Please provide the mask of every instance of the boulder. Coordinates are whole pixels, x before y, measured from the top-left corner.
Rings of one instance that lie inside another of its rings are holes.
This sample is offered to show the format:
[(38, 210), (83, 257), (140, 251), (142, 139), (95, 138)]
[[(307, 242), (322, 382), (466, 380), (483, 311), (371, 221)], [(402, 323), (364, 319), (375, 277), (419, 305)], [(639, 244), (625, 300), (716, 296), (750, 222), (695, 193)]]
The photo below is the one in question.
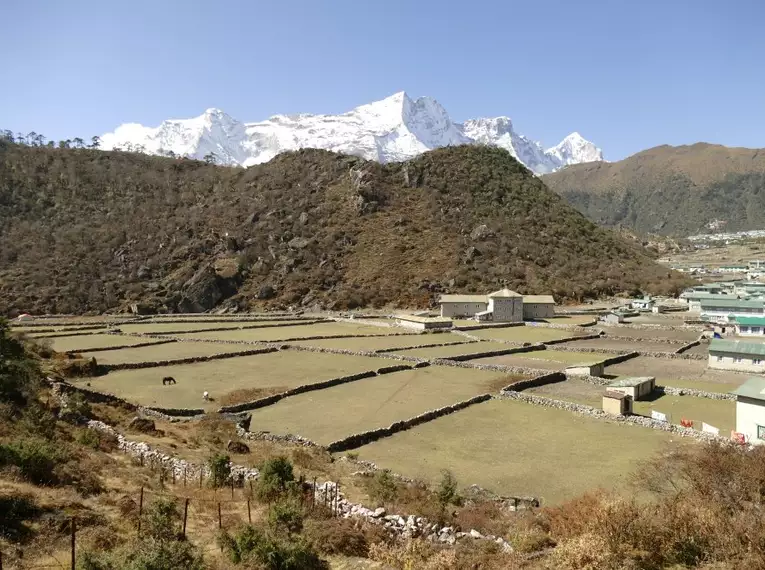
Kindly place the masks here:
[(273, 287), (269, 285), (263, 285), (259, 290), (258, 295), (258, 299), (263, 300), (271, 299), (277, 295)]
[(128, 428), (142, 433), (153, 433), (156, 431), (155, 422), (152, 420), (146, 418), (134, 417), (128, 425)]
[(308, 246), (311, 242), (311, 240), (306, 238), (299, 237), (295, 237), (289, 241), (287, 245), (292, 249), (303, 249)]
[(302, 212), (299, 217), (299, 221), (301, 224), (305, 224), (308, 222), (309, 218), (307, 212)]
[(472, 246), (469, 246), (465, 252), (465, 256), (467, 260), (472, 260), (477, 257), (481, 256), (482, 254), (476, 247)]
[(494, 233), (487, 225), (483, 224), (478, 226), (473, 229), (470, 235), (471, 239), (475, 241), (480, 241), (488, 238), (493, 237)]
[(237, 441), (229, 440), (227, 444), (227, 451), (236, 454), (248, 454), (250, 451), (249, 447), (245, 444), (241, 442)]

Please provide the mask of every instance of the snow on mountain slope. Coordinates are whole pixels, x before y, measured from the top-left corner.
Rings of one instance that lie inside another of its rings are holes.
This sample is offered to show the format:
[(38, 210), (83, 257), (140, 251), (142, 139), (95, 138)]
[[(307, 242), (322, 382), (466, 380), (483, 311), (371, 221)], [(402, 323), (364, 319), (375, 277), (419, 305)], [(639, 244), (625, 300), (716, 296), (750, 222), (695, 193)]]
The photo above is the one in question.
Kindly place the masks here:
[(434, 98), (422, 97), (413, 100), (403, 91), (382, 100), (361, 106), (341, 115), (277, 115), (261, 122), (241, 123), (218, 109), (209, 109), (197, 118), (164, 121), (155, 129), (130, 122), (101, 137), (101, 148), (106, 150), (119, 148), (157, 154), (188, 156), (200, 159), (213, 152), (218, 163), (248, 166), (268, 161), (281, 152), (303, 148), (319, 148), (355, 155), (382, 162), (401, 161), (438, 147), (473, 143), (494, 145), (504, 148), (538, 175), (551, 172), (565, 165), (604, 159), (599, 149), (576, 133), (568, 136), (560, 144), (545, 151), (540, 144), (516, 133), (508, 117), (469, 120), (461, 124), (453, 122), (446, 111)]

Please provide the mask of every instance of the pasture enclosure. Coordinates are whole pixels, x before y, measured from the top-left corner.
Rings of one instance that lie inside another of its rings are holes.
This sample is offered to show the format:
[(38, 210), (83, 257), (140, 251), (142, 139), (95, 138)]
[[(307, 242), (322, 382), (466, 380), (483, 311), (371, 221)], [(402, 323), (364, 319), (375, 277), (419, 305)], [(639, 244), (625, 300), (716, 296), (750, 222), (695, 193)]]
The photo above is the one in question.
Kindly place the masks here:
[(404, 420), (434, 409), (459, 402), (484, 393), (494, 393), (522, 376), (509, 376), (504, 373), (439, 366), (402, 371), (364, 379), (321, 390), (286, 398), (271, 406), (253, 411), (250, 430), (264, 430), (279, 434), (298, 434), (321, 444), (327, 444), (353, 434), (387, 426), (396, 421)]
[[(203, 407), (206, 411), (215, 410), (223, 404), (239, 403), (256, 399), (302, 385), (326, 380), (391, 365), (397, 363), (389, 359), (288, 350), (251, 356), (234, 357), (223, 360), (131, 370), (117, 370), (103, 376), (88, 379), (93, 389), (103, 392), (111, 393), (140, 405), (179, 408)], [(177, 385), (163, 386), (161, 381), (164, 376), (172, 376), (177, 380)], [(204, 391), (208, 391), (214, 400), (210, 402), (204, 402), (201, 397)]]
[(602, 404), (602, 396), (605, 390), (604, 386), (598, 385), (576, 378), (570, 378), (563, 382), (553, 383), (527, 389), (522, 392), (531, 394), (564, 401), (587, 405), (600, 409)]
[(191, 332), (212, 329), (238, 329), (246, 327), (263, 327), (286, 326), (293, 324), (301, 324), (305, 321), (227, 321), (225, 322), (215, 321), (209, 322), (145, 322), (125, 324), (119, 325), (119, 329), (125, 333), (162, 334), (170, 333), (178, 331), (186, 331)]
[(94, 357), (99, 364), (111, 365), (117, 364), (151, 362), (180, 359), (199, 356), (208, 356), (217, 354), (238, 352), (253, 348), (250, 347), (232, 344), (196, 342), (186, 342), (178, 341), (142, 347), (100, 351), (82, 354), (86, 357)]
[(176, 335), (178, 339), (191, 338), (206, 340), (211, 339), (229, 341), (245, 341), (256, 342), (279, 341), (292, 338), (329, 337), (335, 337), (348, 335), (353, 336), (404, 334), (417, 334), (401, 329), (392, 329), (388, 327), (380, 327), (372, 325), (363, 325), (341, 322), (332, 322), (309, 325), (299, 325), (283, 327), (273, 327), (237, 330), (223, 331), (193, 332)]
[(487, 340), (501, 340), (522, 343), (524, 342), (535, 343), (554, 340), (558, 340), (575, 336), (582, 336), (591, 333), (585, 332), (578, 332), (566, 329), (560, 329), (541, 326), (528, 325), (514, 327), (481, 329), (469, 331), (469, 334)]
[(436, 484), (444, 468), (452, 471), (462, 487), (477, 484), (500, 494), (534, 496), (542, 499), (543, 504), (555, 504), (597, 488), (622, 490), (629, 486), (630, 473), (634, 471), (639, 460), (648, 458), (671, 445), (677, 445), (678, 438), (661, 431), (609, 422), (556, 409), (537, 406), (514, 400), (491, 400), (366, 445), (357, 450), (361, 459), (372, 461), (382, 467)]
[(681, 329), (671, 330), (658, 328), (648, 327), (635, 328), (631, 327), (609, 326), (601, 326), (599, 323), (595, 328), (604, 331), (607, 336), (652, 339), (659, 341), (665, 339), (677, 341), (690, 342), (698, 339), (701, 333), (701, 329)]
[[(149, 342), (154, 342), (154, 339), (114, 334), (90, 334), (86, 335), (78, 335), (49, 338), (44, 342), (49, 343), (54, 350), (60, 352), (75, 351), (87, 349), (114, 347), (139, 344), (143, 344)], [(162, 342), (157, 338), (156, 343)]]
[(596, 339), (590, 339), (571, 341), (557, 346), (569, 347), (581, 349), (609, 349), (626, 353), (636, 351), (664, 353), (670, 352), (674, 352), (683, 345), (658, 341), (625, 340), (604, 337)]
[[(390, 348), (404, 348), (428, 344), (447, 344), (466, 343), (470, 340), (460, 336), (447, 333), (421, 334), (377, 337), (373, 336), (359, 337), (320, 339), (290, 342), (291, 345), (304, 346), (310, 346), (339, 349), (371, 351)], [(461, 346), (469, 346), (468, 343)], [(402, 353), (400, 350), (395, 353)]]
[(653, 410), (666, 414), (670, 422), (674, 424), (680, 424), (682, 419), (692, 420), (696, 429), (701, 429), (701, 423), (704, 422), (720, 429), (721, 434), (726, 435), (735, 429), (735, 402), (728, 400), (717, 400), (688, 396), (678, 396), (664, 395), (652, 400), (634, 402), (633, 407), (634, 413), (650, 417)]
[[(446, 358), (466, 354), (476, 354), (491, 351), (507, 350), (514, 346), (502, 343), (484, 341), (462, 344), (457, 344), (440, 347), (434, 347), (396, 351), (395, 354), (410, 356), (427, 359), (438, 358)], [(463, 338), (463, 340), (469, 340), (462, 337), (454, 335), (457, 338)]]
[(710, 389), (716, 392), (728, 392), (739, 386), (749, 378), (752, 374), (731, 371), (708, 369), (706, 360), (670, 359), (641, 356), (614, 365), (606, 366), (605, 373), (610, 376), (655, 376), (657, 385), (663, 385), (683, 388)]
[(525, 353), (488, 357), (470, 361), (479, 364), (496, 364), (510, 366), (519, 366), (531, 368), (558, 370), (579, 364), (598, 362), (609, 356), (604, 354), (584, 352), (569, 352), (549, 349)]

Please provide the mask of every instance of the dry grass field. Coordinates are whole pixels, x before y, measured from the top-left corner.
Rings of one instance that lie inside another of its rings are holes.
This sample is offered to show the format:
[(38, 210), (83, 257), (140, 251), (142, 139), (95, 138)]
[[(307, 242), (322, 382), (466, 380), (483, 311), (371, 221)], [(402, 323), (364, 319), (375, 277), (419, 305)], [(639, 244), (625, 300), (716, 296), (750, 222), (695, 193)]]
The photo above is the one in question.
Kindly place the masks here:
[[(389, 359), (297, 351), (281, 351), (275, 353), (238, 357), (217, 361), (159, 367), (135, 370), (118, 370), (103, 376), (88, 379), (93, 389), (111, 393), (142, 405), (166, 407), (202, 407), (209, 411), (216, 409), (224, 402), (228, 403), (232, 400), (226, 396), (237, 391), (246, 400), (281, 391), (303, 384), (311, 383), (391, 365), (396, 363)], [(176, 385), (162, 386), (161, 378), (172, 375), (177, 381)], [(202, 399), (203, 391), (208, 391), (216, 401), (205, 403)], [(251, 397), (247, 397), (242, 391), (250, 391)]]
[(678, 438), (661, 431), (607, 422), (555, 409), (541, 407), (510, 400), (491, 400), (362, 447), (358, 450), (360, 457), (397, 472), (435, 483), (440, 479), (441, 470), (450, 469), (463, 487), (474, 483), (502, 494), (539, 496), (545, 504), (555, 504), (595, 488), (622, 490), (628, 487), (629, 477), (641, 459), (648, 458), (672, 445), (678, 445)]
[[(605, 338), (589, 339), (568, 342), (557, 346), (572, 347), (582, 349), (595, 349), (599, 348), (616, 350), (625, 353), (636, 351), (655, 352), (673, 352), (683, 345), (677, 344), (672, 344), (660, 341), (634, 341)], [(610, 355), (602, 355), (605, 357)]]
[(41, 339), (55, 337), (62, 335), (72, 335), (83, 334), (88, 335), (92, 334), (107, 333), (111, 329), (105, 328), (98, 328), (94, 329), (81, 329), (65, 331), (65, 330), (49, 332), (31, 333), (28, 332), (24, 333), (27, 337), (34, 339)]
[[(317, 339), (302, 341), (294, 341), (289, 344), (301, 346), (311, 346), (329, 348), (372, 351), (389, 348), (404, 348), (426, 344), (435, 344), (439, 343), (448, 344), (467, 343), (468, 339), (460, 336), (447, 333), (441, 334), (422, 334), (376, 337), (369, 337)], [(469, 344), (462, 344), (462, 346), (469, 346)]]
[(599, 408), (602, 406), (602, 395), (605, 388), (576, 378), (571, 378), (566, 381), (532, 388), (525, 390), (524, 393), (531, 394), (564, 401), (577, 403)]
[(170, 343), (134, 348), (129, 348), (83, 353), (84, 357), (95, 357), (98, 363), (107, 365), (129, 363), (136, 363), (166, 360), (173, 360), (199, 356), (207, 356), (215, 354), (238, 352), (253, 348), (251, 347), (233, 344), (196, 342), (186, 342), (180, 341)]
[(49, 343), (54, 350), (61, 352), (99, 348), (123, 346), (153, 342), (151, 338), (145, 338), (112, 334), (89, 334), (85, 335), (64, 336), (46, 339), (44, 342)]
[(493, 328), (468, 331), (471, 335), (488, 340), (501, 340), (521, 343), (526, 342), (533, 343), (554, 340), (587, 334), (564, 329), (557, 329), (540, 326), (525, 326), (498, 328)]
[(563, 315), (543, 319), (543, 321), (552, 324), (556, 324), (576, 326), (589, 326), (591, 322), (597, 323), (597, 315), (571, 315), (569, 316)]
[[(436, 358), (447, 358), (458, 355), (479, 353), (491, 351), (506, 350), (514, 347), (508, 344), (486, 341), (463, 344), (457, 344), (440, 347), (434, 347), (415, 349), (396, 351), (395, 354), (410, 356), (427, 359)], [(455, 335), (456, 339), (462, 337)]]
[[(215, 321), (209, 322), (190, 322), (186, 323), (170, 322), (162, 322), (127, 324), (123, 324), (119, 326), (121, 331), (127, 333), (154, 333), (159, 334), (177, 331), (189, 331), (189, 332), (220, 328), (233, 329), (238, 329), (244, 327), (272, 327), (278, 325), (285, 325), (284, 321), (279, 322), (269, 321), (229, 321), (225, 322)], [(295, 320), (297, 321), (286, 321), (286, 323), (293, 324), (302, 324), (303, 321)]]
[(521, 366), (533, 368), (556, 370), (562, 369), (569, 366), (586, 363), (597, 362), (603, 360), (607, 355), (597, 353), (557, 351), (551, 349), (526, 353), (489, 357), (474, 360), (470, 362), (481, 364), (496, 364), (510, 366)]
[(638, 357), (624, 362), (606, 367), (605, 374), (616, 376), (655, 376), (657, 384), (685, 388), (693, 388), (712, 391), (725, 392), (731, 391), (747, 380), (751, 375), (746, 373), (708, 369), (706, 360), (667, 359), (648, 357)]
[(379, 327), (372, 325), (362, 325), (338, 322), (320, 323), (312, 325), (300, 325), (225, 331), (193, 332), (177, 335), (178, 339), (188, 338), (245, 341), (279, 341), (292, 338), (321, 337), (334, 337), (346, 335), (366, 336), (371, 335), (386, 335), (407, 332), (400, 329), (393, 329), (386, 327)]
[(653, 328), (637, 328), (613, 326), (602, 326), (598, 325), (596, 328), (605, 332), (609, 336), (654, 339), (666, 339), (689, 342), (696, 340), (701, 335), (701, 330), (690, 329), (672, 330)]
[(299, 434), (323, 445), (352, 434), (387, 426), (396, 421), (406, 419), (436, 408), (462, 401), (483, 393), (495, 393), (505, 386), (523, 377), (494, 372), (448, 367), (432, 366), (426, 368), (397, 372), (287, 398), (272, 406), (253, 411), (252, 416), (251, 430), (265, 430), (280, 434)]
[(704, 422), (720, 429), (721, 435), (728, 435), (735, 427), (735, 402), (727, 400), (716, 400), (687, 396), (673, 396), (665, 395), (654, 400), (638, 401), (634, 402), (633, 409), (634, 413), (649, 416), (653, 410), (666, 414), (671, 423), (680, 424), (681, 419), (693, 420), (695, 429), (701, 429), (701, 423)]

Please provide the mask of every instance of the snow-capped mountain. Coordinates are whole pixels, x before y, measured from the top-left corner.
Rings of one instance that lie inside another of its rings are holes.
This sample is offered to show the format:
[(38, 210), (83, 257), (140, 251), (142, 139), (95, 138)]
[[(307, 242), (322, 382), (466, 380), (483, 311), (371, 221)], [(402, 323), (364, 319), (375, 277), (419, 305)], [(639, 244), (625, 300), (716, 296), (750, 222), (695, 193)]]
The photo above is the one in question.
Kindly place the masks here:
[(514, 131), (511, 120), (506, 117), (475, 119), (460, 123), (453, 122), (444, 108), (434, 99), (427, 97), (412, 99), (402, 91), (383, 100), (360, 106), (342, 115), (315, 115), (311, 114), (277, 115), (267, 120), (254, 123), (241, 123), (218, 109), (209, 109), (197, 118), (163, 121), (156, 129), (133, 123), (125, 124), (101, 137), (101, 148), (106, 150), (119, 148), (157, 154), (171, 154), (201, 159), (210, 153), (214, 153), (217, 163), (248, 166), (268, 161), (281, 152), (303, 148), (320, 148), (385, 162), (406, 160), (428, 150), (449, 145), (472, 144), (487, 144), (503, 147), (535, 173), (544, 174), (570, 164), (603, 160), (602, 151), (575, 132), (567, 137), (559, 144), (547, 150), (538, 143)]

